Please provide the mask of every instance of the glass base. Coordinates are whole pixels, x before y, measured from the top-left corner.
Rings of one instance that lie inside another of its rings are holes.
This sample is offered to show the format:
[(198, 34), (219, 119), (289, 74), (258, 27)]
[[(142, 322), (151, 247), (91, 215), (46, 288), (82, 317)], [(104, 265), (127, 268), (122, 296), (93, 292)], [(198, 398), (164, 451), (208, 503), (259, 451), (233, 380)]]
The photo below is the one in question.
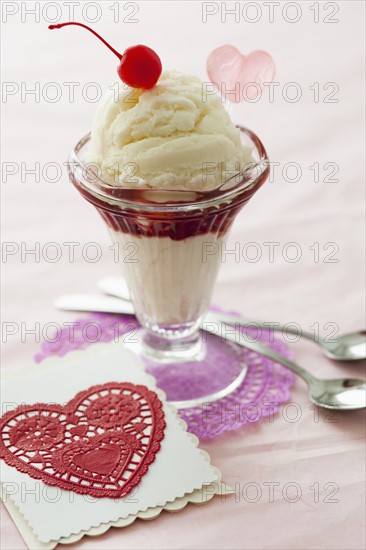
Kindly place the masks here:
[(151, 335), (144, 334), (142, 341), (128, 345), (130, 349), (139, 355), (142, 359), (148, 372), (155, 377), (158, 387), (164, 391), (168, 401), (180, 409), (195, 407), (222, 399), (237, 389), (242, 383), (245, 377), (247, 369), (245, 361), (243, 348), (237, 345), (210, 334), (199, 333), (193, 341), (175, 352), (170, 349), (164, 349), (164, 344), (158, 348), (150, 345)]

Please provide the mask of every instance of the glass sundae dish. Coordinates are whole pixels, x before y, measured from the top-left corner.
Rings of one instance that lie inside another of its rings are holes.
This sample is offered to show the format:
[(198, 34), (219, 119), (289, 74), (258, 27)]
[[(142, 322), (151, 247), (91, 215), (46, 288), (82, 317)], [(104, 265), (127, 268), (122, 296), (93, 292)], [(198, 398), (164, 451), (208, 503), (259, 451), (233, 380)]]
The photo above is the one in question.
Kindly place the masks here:
[(142, 327), (133, 346), (170, 400), (180, 407), (189, 407), (220, 398), (235, 390), (243, 380), (246, 369), (242, 348), (221, 338), (201, 332), (200, 327), (209, 306), (213, 288), (221, 262), (220, 245), (226, 240), (234, 218), (267, 178), (270, 164), (260, 140), (250, 131), (233, 124), (218, 94), (205, 95), (203, 84), (199, 78), (173, 71), (163, 71), (154, 85), (134, 87), (121, 83), (118, 90), (114, 87), (106, 94), (97, 111), (91, 133), (80, 140), (71, 155), (69, 166), (70, 179), (84, 198), (95, 206), (105, 221), (113, 241), (118, 243), (122, 270), (130, 291), (137, 318)]

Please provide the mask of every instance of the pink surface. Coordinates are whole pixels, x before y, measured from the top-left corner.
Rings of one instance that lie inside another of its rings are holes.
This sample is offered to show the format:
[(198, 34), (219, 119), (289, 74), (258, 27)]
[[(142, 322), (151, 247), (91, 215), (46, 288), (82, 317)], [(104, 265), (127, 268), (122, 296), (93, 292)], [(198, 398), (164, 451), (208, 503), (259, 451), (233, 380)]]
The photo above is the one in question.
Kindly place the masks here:
[[(285, 22), (281, 5), (270, 24), (268, 10), (261, 2), (262, 16), (258, 23), (247, 23), (241, 14), (237, 24), (232, 16), (211, 15), (202, 23), (202, 3), (139, 2), (138, 23), (114, 23), (109, 1), (101, 3), (102, 17), (95, 28), (118, 49), (142, 41), (157, 50), (165, 65), (204, 76), (206, 59), (211, 50), (225, 43), (233, 43), (243, 54), (260, 48), (271, 52), (277, 68), (274, 102), (265, 94), (257, 103), (233, 105), (233, 118), (261, 135), (275, 168), (272, 178), (238, 217), (226, 247), (240, 253), (225, 256), (213, 300), (222, 307), (240, 310), (245, 316), (276, 322), (297, 322), (305, 331), (319, 322), (320, 332), (330, 334), (334, 326), (340, 333), (364, 327), (363, 215), (363, 59), (362, 48), (364, 2), (332, 2), (339, 10), (331, 24), (323, 21), (332, 11), (321, 3), (318, 24), (308, 3), (302, 3), (302, 15), (297, 23)], [(3, 364), (6, 369), (31, 360), (39, 348), (38, 335), (24, 333), (29, 328), (52, 333), (51, 323), (64, 324), (77, 316), (56, 311), (51, 302), (61, 293), (93, 291), (100, 276), (118, 273), (104, 226), (91, 206), (86, 205), (67, 181), (63, 164), (76, 140), (88, 130), (96, 105), (84, 98), (94, 90), (84, 88), (90, 80), (105, 88), (116, 78), (116, 60), (84, 31), (72, 28), (50, 34), (43, 18), (38, 25), (30, 15), (22, 24), (20, 11), (3, 25), (3, 80), (22, 88), (40, 83), (40, 102), (28, 95), (22, 103), (20, 92), (3, 99), (3, 164), (19, 172), (2, 180), (3, 238), (16, 253), (3, 259), (3, 329), (19, 330), (3, 345)], [(86, 539), (74, 547), (87, 548), (154, 548), (359, 549), (364, 548), (365, 477), (364, 412), (330, 415), (311, 409), (304, 384), (298, 380), (291, 398), (296, 405), (285, 406), (283, 414), (202, 445), (211, 455), (213, 463), (222, 469), (224, 480), (238, 490), (235, 496), (221, 502), (219, 498), (198, 509), (192, 506), (177, 515), (165, 515), (150, 523), (139, 522), (123, 531), (113, 530), (99, 539)], [(301, 341), (291, 345), (299, 362), (320, 377), (363, 376), (362, 364), (333, 364), (311, 343)], [(5, 511), (2, 515), (2, 549), (24, 548), (23, 542)], [(37, 183), (30, 174), (22, 182), (22, 172), (37, 163), (46, 171)], [(61, 99), (53, 103), (42, 98), (55, 92), (44, 87), (49, 82), (57, 82), (61, 89)], [(283, 100), (284, 89), (293, 98), (296, 90), (285, 85), (295, 81), (303, 94), (297, 103)], [(96, 250), (81, 248), (92, 240), (103, 250), (101, 261), (90, 261)], [(30, 255), (21, 258), (25, 246), (43, 251), (38, 261)], [(64, 173), (52, 184), (55, 171), (46, 163), (59, 163)], [(285, 163), (297, 163), (303, 172), (298, 182), (285, 181), (294, 178), (294, 167)], [(69, 100), (66, 82), (77, 82), (74, 101)], [(69, 261), (67, 243), (75, 242), (75, 261)], [(51, 263), (56, 249), (45, 245), (56, 242), (62, 259)], [(296, 251), (302, 256), (297, 262), (286, 261), (286, 251), (291, 259)], [(331, 181), (323, 181), (336, 167), (340, 168)], [(320, 169), (319, 182), (313, 181), (318, 162)], [(272, 262), (268, 243), (276, 243)], [(60, 2), (63, 19), (67, 19), (66, 7)], [(257, 252), (262, 256), (255, 262), (248, 262)], [(326, 96), (339, 102), (323, 103)], [(319, 102), (313, 101), (319, 85)], [(83, 20), (76, 8), (75, 19)], [(319, 245), (319, 258), (313, 257)]]

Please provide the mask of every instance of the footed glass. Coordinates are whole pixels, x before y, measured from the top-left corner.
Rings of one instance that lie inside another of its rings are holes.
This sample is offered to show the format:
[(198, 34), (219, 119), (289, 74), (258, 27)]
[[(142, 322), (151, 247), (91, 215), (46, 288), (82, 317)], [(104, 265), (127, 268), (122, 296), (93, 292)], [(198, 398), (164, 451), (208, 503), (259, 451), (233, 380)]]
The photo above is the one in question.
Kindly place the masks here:
[(129, 288), (137, 317), (143, 328), (132, 348), (142, 356), (148, 369), (156, 378), (158, 383), (167, 394), (167, 398), (181, 408), (189, 407), (216, 400), (227, 395), (238, 387), (244, 379), (246, 367), (241, 348), (220, 338), (201, 332), (200, 327), (209, 306), (214, 285), (221, 261), (221, 245), (225, 240), (236, 215), (267, 179), (269, 172), (269, 162), (264, 148), (255, 133), (240, 127), (242, 140), (253, 148), (253, 162), (244, 167), (242, 172), (233, 175), (212, 191), (172, 191), (116, 186), (101, 179), (97, 173), (94, 165), (84, 162), (90, 135), (81, 139), (72, 153), (68, 167), (71, 181), (88, 202), (95, 206), (103, 218), (118, 249), (121, 267)]

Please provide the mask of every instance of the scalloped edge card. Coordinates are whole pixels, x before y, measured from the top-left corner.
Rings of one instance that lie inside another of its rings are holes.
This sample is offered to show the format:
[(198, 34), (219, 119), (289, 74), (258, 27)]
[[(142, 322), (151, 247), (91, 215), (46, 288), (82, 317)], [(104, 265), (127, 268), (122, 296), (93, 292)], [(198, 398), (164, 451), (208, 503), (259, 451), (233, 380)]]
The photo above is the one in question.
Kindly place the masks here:
[(95, 536), (104, 533), (111, 527), (125, 527), (138, 519), (155, 519), (163, 510), (172, 511), (182, 510), (188, 503), (206, 503), (215, 495), (231, 493), (231, 489), (221, 482), (221, 472), (211, 465), (209, 455), (198, 448), (198, 439), (186, 431), (186, 425), (178, 416), (175, 409), (165, 401), (165, 394), (156, 387), (154, 378), (146, 373), (142, 364), (137, 357), (120, 343), (98, 344), (86, 350), (69, 352), (64, 358), (51, 357), (39, 365), (27, 366), (7, 372), (2, 371), (1, 399), (3, 415), (21, 406), (39, 403), (64, 406), (78, 394), (93, 386), (98, 386), (111, 382), (141, 385), (156, 393), (161, 402), (166, 424), (158, 452), (142, 478), (132, 491), (120, 498), (99, 498), (54, 486), (20, 471), (8, 463), (1, 461), (2, 499), (29, 548), (53, 549), (58, 543), (69, 544), (87, 535)]

